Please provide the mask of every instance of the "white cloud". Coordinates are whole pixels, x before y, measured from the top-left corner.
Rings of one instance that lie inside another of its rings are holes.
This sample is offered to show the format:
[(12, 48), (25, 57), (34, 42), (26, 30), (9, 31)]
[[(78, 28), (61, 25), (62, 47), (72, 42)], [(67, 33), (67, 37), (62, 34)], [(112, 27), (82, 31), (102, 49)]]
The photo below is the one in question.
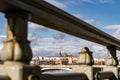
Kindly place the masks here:
[(5, 35), (0, 35), (0, 38), (4, 38), (3, 39), (7, 36)]
[(96, 3), (94, 2), (105, 3), (110, 3), (114, 1), (112, 0), (82, 0), (82, 1), (90, 3)]
[(78, 14), (71, 14), (74, 16), (80, 19), (84, 17)]
[(43, 0), (57, 7), (62, 9), (66, 8), (65, 4), (57, 1), (58, 0)]
[(113, 36), (119, 39), (120, 39), (120, 29), (117, 29), (113, 34)]
[(96, 24), (100, 23), (99, 22), (93, 19), (85, 19), (87, 20), (83, 20), (86, 22), (93, 25)]
[[(97, 57), (104, 56), (105, 51), (106, 50), (99, 45), (85, 40), (84, 40), (66, 39), (68, 38), (60, 39), (56, 39), (51, 37), (49, 38), (44, 38), (38, 37), (34, 35), (31, 36), (34, 36), (30, 38), (32, 50), (33, 50), (34, 55), (47, 56), (59, 56), (60, 51), (64, 52), (64, 51), (68, 53), (70, 55), (78, 55), (76, 56), (80, 55), (77, 53), (80, 52), (83, 47), (87, 47), (90, 48), (91, 52), (92, 50), (93, 52), (94, 57)], [(100, 53), (102, 54), (99, 54)]]
[(6, 36), (2, 35), (0, 35), (0, 51), (3, 47), (3, 41), (4, 41)]
[(94, 44), (90, 47), (93, 52), (93, 54), (95, 57), (102, 58), (106, 58), (107, 56), (107, 51), (106, 47), (101, 45), (95, 44)]
[(99, 21), (92, 19), (84, 19), (84, 16), (82, 16), (78, 14), (71, 14), (74, 16), (80, 19), (81, 19), (86, 22), (90, 24), (94, 25), (99, 23)]
[(29, 23), (28, 26), (30, 28), (35, 30), (39, 30), (48, 31), (48, 28), (44, 27), (44, 26), (33, 23)]
[(103, 27), (106, 29), (120, 29), (120, 25), (109, 25), (107, 26)]
[(107, 29), (116, 30), (113, 34), (112, 32), (112, 36), (113, 36), (119, 39), (120, 39), (120, 25), (118, 24), (114, 25), (109, 25), (104, 27), (104, 29)]
[(56, 33), (58, 34), (53, 35), (53, 38), (62, 40), (63, 39), (66, 37), (64, 33), (60, 32)]

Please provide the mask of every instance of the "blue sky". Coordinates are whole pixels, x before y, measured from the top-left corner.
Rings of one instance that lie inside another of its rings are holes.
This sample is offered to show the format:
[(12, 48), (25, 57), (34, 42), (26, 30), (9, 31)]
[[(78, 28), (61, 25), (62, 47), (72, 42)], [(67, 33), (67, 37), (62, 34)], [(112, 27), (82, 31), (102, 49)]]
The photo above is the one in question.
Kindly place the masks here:
[[(44, 0), (47, 2), (69, 13), (88, 23), (113, 36), (119, 39), (120, 39), (120, 14), (120, 9), (119, 11), (120, 5), (119, 6), (120, 0)], [(28, 39), (31, 41), (31, 45), (33, 52), (34, 55), (47, 56), (58, 56), (60, 51), (65, 52), (69, 53), (67, 54), (78, 55), (78, 52), (81, 51), (82, 48), (86, 46), (90, 48), (91, 51), (93, 51), (93, 55), (96, 57), (106, 57), (107, 50), (106, 49), (104, 46), (94, 43), (78, 38), (63, 33), (55, 30), (49, 29), (41, 25), (39, 25), (29, 22), (29, 35)], [(3, 14), (1, 12), (0, 14), (0, 28), (1, 26), (0, 33), (0, 39), (1, 37), (0, 44), (0, 49), (3, 45), (2, 42), (4, 37), (6, 33), (5, 27), (6, 23), (6, 19), (5, 19)]]
[[(119, 3), (120, 1), (118, 0), (56, 0), (59, 1), (65, 5), (64, 9), (62, 6), (61, 8), (66, 11), (72, 14), (77, 16), (81, 19), (89, 22), (96, 27), (109, 33), (112, 33), (116, 30), (111, 30), (105, 29), (104, 30), (105, 26), (112, 25), (119, 25), (120, 18), (119, 13), (120, 15), (119, 7), (120, 9)], [(51, 0), (46, 0), (49, 1), (53, 1)]]

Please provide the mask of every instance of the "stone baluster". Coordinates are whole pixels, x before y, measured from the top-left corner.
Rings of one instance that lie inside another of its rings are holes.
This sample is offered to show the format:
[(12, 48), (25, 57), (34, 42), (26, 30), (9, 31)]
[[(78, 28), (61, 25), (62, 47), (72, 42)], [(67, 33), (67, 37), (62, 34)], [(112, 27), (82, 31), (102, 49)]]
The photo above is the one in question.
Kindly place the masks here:
[(95, 74), (94, 69), (92, 66), (94, 63), (94, 62), (93, 58), (92, 53), (89, 49), (90, 48), (84, 47), (81, 51), (80, 53), (79, 51), (79, 55), (78, 62), (79, 66), (73, 67), (72, 71), (75, 72), (84, 73), (87, 77), (88, 79), (86, 80), (94, 80), (94, 76), (93, 75)]
[(78, 63), (81, 65), (93, 65), (94, 64), (93, 55), (92, 57), (92, 52), (86, 47), (84, 47), (81, 51), (80, 53), (79, 51), (79, 56)]
[(5, 63), (1, 64), (0, 65), (0, 76), (5, 76), (5, 80), (7, 78), (11, 80), (40, 80), (40, 78), (41, 72), (40, 67), (36, 66), (32, 66), (28, 65), (30, 62), (32, 58), (32, 53), (29, 43), (30, 45), (30, 40), (29, 42), (27, 38), (28, 32), (28, 28), (27, 24), (29, 15), (28, 14), (24, 12), (25, 13), (19, 12), (14, 12), (10, 11), (10, 12), (5, 14), (5, 15), (7, 19), (7, 38), (4, 42), (4, 45), (1, 52), (1, 60)]
[[(112, 77), (115, 79), (113, 80), (119, 80), (119, 68), (117, 67), (118, 65), (118, 60), (116, 56), (116, 47), (114, 46), (107, 46), (108, 52), (108, 56), (106, 62), (106, 67), (103, 68), (103, 71), (112, 72), (114, 72), (112, 73), (116, 76)], [(109, 79), (112, 80), (114, 79)]]
[(106, 61), (106, 65), (109, 66), (117, 66), (118, 64), (118, 60), (116, 56), (116, 47), (114, 46), (107, 46), (108, 52), (108, 56)]
[(29, 64), (30, 61), (32, 57), (32, 53), (29, 43), (31, 42), (27, 40), (28, 28), (27, 24), (28, 18), (29, 17), (28, 14), (24, 13), (24, 15), (21, 11), (20, 13), (16, 12), (8, 12), (10, 13), (6, 13), (5, 15), (7, 19), (7, 38), (4, 42), (4, 47), (2, 48), (1, 55), (1, 60), (6, 61), (17, 61)]

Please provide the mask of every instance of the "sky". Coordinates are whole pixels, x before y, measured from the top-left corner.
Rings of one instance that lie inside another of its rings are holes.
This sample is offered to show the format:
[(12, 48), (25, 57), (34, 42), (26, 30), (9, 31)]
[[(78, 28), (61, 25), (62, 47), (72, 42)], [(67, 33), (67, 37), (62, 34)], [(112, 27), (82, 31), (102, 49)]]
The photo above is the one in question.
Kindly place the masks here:
[[(54, 30), (44, 27), (46, 26), (39, 25), (29, 22), (28, 23), (29, 30), (28, 38), (31, 42), (30, 46), (31, 46), (34, 56), (38, 55), (41, 56), (59, 56), (60, 51), (61, 52), (65, 52), (69, 54), (69, 55), (73, 55), (78, 56), (78, 52), (80, 52), (83, 47), (87, 47), (93, 52), (93, 56), (97, 58), (101, 58), (102, 57), (106, 58), (107, 56), (107, 51), (106, 47), (89, 41), (79, 38)], [(57, 7), (82, 20), (88, 23), (105, 32), (119, 39), (120, 39), (120, 9), (119, 11), (120, 5), (119, 6), (120, 0), (43, 0)], [(6, 34), (6, 20), (4, 16), (4, 14), (0, 13), (0, 49), (2, 49), (3, 45), (3, 43), (1, 43), (5, 40)], [(119, 55), (120, 52), (116, 52), (119, 54), (117, 56), (119, 57)]]

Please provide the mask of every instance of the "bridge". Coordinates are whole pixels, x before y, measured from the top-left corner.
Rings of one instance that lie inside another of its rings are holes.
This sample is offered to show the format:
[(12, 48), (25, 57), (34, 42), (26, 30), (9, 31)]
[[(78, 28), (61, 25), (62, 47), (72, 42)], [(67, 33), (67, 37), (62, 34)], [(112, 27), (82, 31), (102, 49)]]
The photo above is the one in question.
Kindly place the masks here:
[[(38, 65), (42, 68), (40, 69), (45, 71), (49, 70), (47, 71), (54, 70), (71, 70), (75, 67), (79, 67), (79, 65)], [(92, 66), (100, 69), (102, 69), (107, 66), (104, 65), (94, 65)]]
[[(73, 66), (73, 65), (40, 65), (42, 71), (46, 71), (57, 70), (72, 70)], [(78, 65), (76, 65), (76, 66), (77, 66)], [(75, 66), (75, 65), (74, 65), (74, 66)]]
[(52, 71), (56, 71), (57, 69), (57, 71), (61, 70), (66, 71), (71, 71), (73, 66), (74, 65), (40, 65), (42, 73), (43, 72)]
[[(4, 63), (0, 65), (0, 80), (66, 80), (64, 79), (71, 80), (101, 80), (105, 79), (112, 80), (119, 80), (120, 77), (119, 72), (120, 68), (118, 66), (118, 60), (116, 56), (116, 50), (120, 50), (120, 40), (119, 40), (87, 23), (75, 17), (68, 13), (57, 8), (42, 0), (1, 0), (0, 3), (0, 12), (1, 12), (6, 15), (5, 16), (7, 20), (7, 37), (5, 41), (4, 40), (4, 45), (2, 50), (1, 53), (1, 59)], [(104, 69), (102, 71), (99, 67), (94, 69), (93, 64), (93, 59), (92, 52), (86, 47), (81, 50), (79, 58), (79, 66), (76, 66), (72, 68), (72, 72), (70, 73), (66, 73), (58, 74), (60, 73), (54, 74), (43, 74), (39, 66), (30, 66), (29, 63), (32, 57), (32, 52), (30, 46), (30, 42), (27, 38), (27, 33), (28, 28), (27, 23), (29, 21), (57, 30), (70, 34), (74, 36), (82, 38), (102, 45), (106, 46), (108, 50), (108, 58), (106, 61), (106, 67), (102, 68)]]

